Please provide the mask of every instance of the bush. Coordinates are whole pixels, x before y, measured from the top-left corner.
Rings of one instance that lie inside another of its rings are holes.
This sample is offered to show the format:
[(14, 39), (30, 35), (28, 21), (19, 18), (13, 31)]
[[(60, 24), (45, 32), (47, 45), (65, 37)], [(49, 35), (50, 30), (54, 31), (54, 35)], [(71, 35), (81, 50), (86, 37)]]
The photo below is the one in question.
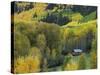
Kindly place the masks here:
[(92, 69), (96, 69), (97, 67), (97, 54), (95, 50), (94, 50), (90, 53), (91, 57), (90, 61), (91, 67)]
[(68, 59), (64, 59), (67, 61), (63, 63), (65, 63), (64, 68), (64, 70), (77, 70), (78, 68), (78, 63), (76, 63), (75, 59), (74, 61), (72, 55), (70, 53), (67, 58)]
[(78, 64), (76, 63), (68, 63), (65, 68), (65, 70), (77, 70), (78, 68)]
[(78, 68), (79, 70), (86, 69), (86, 60), (83, 53), (82, 55), (81, 53), (78, 64)]
[(66, 70), (67, 69), (67, 65), (72, 58), (72, 55), (71, 54), (67, 54), (69, 55), (65, 56), (62, 68), (64, 70), (65, 69)]
[(37, 56), (33, 57), (31, 56), (29, 56), (25, 58), (23, 57), (21, 57), (16, 60), (14, 65), (15, 69), (14, 68), (14, 73), (22, 73), (35, 72), (39, 72), (40, 70), (40, 61), (38, 57)]

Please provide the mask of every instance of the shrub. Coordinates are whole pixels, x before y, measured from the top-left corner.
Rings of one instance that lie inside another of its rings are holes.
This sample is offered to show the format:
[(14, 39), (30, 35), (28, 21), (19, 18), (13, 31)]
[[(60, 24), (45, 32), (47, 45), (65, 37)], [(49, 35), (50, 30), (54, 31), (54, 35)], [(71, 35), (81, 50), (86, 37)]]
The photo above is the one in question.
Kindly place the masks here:
[(24, 58), (21, 57), (19, 58), (16, 60), (15, 59), (14, 66), (14, 73), (24, 73), (28, 71), (28, 67), (27, 62), (26, 64)]
[(22, 73), (35, 72), (39, 72), (40, 70), (40, 61), (38, 57), (37, 56), (33, 57), (31, 56), (29, 56), (25, 58), (23, 57), (21, 57), (16, 60), (15, 61), (14, 68), (15, 66), (14, 73)]
[(67, 70), (67, 65), (72, 58), (72, 55), (71, 54), (67, 54), (69, 55), (65, 56), (64, 61), (62, 68), (63, 70)]
[(65, 66), (64, 65), (64, 70), (77, 70), (78, 68), (78, 63), (74, 62), (76, 61), (72, 59), (74, 57), (70, 56), (72, 58), (69, 60), (67, 60), (67, 62)]
[(79, 70), (86, 69), (86, 60), (83, 53), (82, 55), (81, 53), (78, 64), (78, 68)]
[(77, 70), (78, 68), (78, 64), (76, 63), (68, 63), (66, 67), (65, 66), (65, 70)]
[(95, 50), (94, 50), (90, 53), (91, 57), (90, 61), (91, 67), (92, 69), (96, 69), (97, 67), (97, 54)]

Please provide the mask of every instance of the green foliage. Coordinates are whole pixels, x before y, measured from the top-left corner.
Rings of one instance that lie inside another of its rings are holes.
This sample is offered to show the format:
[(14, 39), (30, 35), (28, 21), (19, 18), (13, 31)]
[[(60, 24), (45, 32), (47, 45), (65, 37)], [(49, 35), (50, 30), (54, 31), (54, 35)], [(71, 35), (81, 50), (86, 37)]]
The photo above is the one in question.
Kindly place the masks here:
[(30, 43), (28, 38), (26, 38), (28, 37), (18, 32), (15, 32), (14, 37), (14, 54), (16, 58), (20, 56), (27, 56), (30, 48)]
[(69, 22), (70, 20), (67, 16), (61, 15), (64, 13), (60, 12), (50, 12), (52, 13), (48, 13), (48, 15), (44, 18), (42, 20), (43, 22), (54, 23), (59, 25), (63, 25)]
[(72, 15), (72, 19), (70, 20), (75, 21), (80, 21), (83, 17), (80, 13), (76, 13)]
[(42, 62), (43, 62), (42, 66), (43, 64), (42, 71), (45, 72), (46, 72), (48, 67), (48, 64), (47, 66), (48, 62), (46, 58), (44, 58)]
[(93, 20), (95, 20), (97, 17), (97, 12), (95, 11), (91, 13), (90, 14), (85, 16), (84, 18), (79, 21), (81, 22), (87, 22)]
[(79, 63), (78, 68), (79, 70), (84, 69), (86, 69), (86, 60), (83, 54), (80, 56), (79, 62), (78, 65)]
[[(72, 26), (68, 24), (67, 28), (65, 27), (61, 30), (63, 30), (62, 34), (64, 42), (63, 40), (63, 42), (64, 46), (63, 44), (64, 48), (63, 46), (65, 52), (70, 52), (75, 48), (80, 48), (84, 50), (88, 49), (87, 50), (87, 52), (91, 50), (92, 46), (92, 43), (93, 39), (96, 39), (96, 34), (97, 36), (96, 31), (96, 21), (94, 20), (92, 21), (90, 21), (86, 23), (82, 23), (75, 26), (75, 25)], [(97, 44), (93, 45), (96, 46), (96, 45)], [(96, 44), (96, 41), (95, 42)]]
[(63, 67), (64, 70), (77, 70), (78, 68), (78, 63), (77, 65), (76, 61), (73, 60), (73, 56), (70, 54), (68, 54), (65, 59)]
[[(50, 49), (57, 48), (59, 47), (60, 37), (59, 33), (60, 35), (60, 30), (59, 26), (58, 26), (54, 24), (49, 25), (51, 24), (44, 24), (44, 26), (40, 26), (41, 28), (42, 30), (43, 28), (43, 32), (45, 35), (47, 43), (47, 45)], [(56, 37), (57, 37), (57, 38), (56, 39)], [(53, 38), (53, 39), (52, 40), (52, 38)]]
[(64, 68), (65, 70), (66, 66), (72, 58), (72, 55), (71, 54), (67, 54), (69, 55), (65, 56), (64, 63), (62, 67), (63, 70)]
[(93, 50), (97, 50), (97, 40), (95, 39), (93, 39), (92, 44), (92, 48)]
[(15, 22), (15, 28), (14, 26), (15, 32), (19, 32), (23, 34), (28, 37), (30, 42), (31, 46), (35, 44), (36, 42), (36, 37), (37, 33), (36, 26), (37, 22), (30, 22), (18, 21), (20, 22)]
[(39, 60), (41, 60), (42, 56), (40, 49), (36, 47), (34, 47), (30, 48), (30, 50), (29, 55), (35, 57), (35, 56), (39, 57)]
[(57, 50), (55, 49), (53, 49), (51, 54), (51, 58), (55, 60), (57, 57)]
[(44, 52), (45, 47), (46, 49), (46, 39), (44, 34), (39, 34), (37, 37), (37, 46), (41, 51), (42, 49), (43, 54)]
[(72, 11), (74, 12), (78, 12), (82, 14), (83, 16), (87, 15), (92, 12), (97, 10), (97, 7), (93, 6), (83, 6), (77, 5), (79, 6), (73, 6)]
[(91, 67), (92, 69), (96, 69), (97, 67), (97, 52), (93, 50), (90, 54), (91, 56), (91, 60), (90, 58), (91, 63)]
[(72, 27), (80, 25), (78, 23), (78, 21), (71, 21), (73, 22), (69, 22), (67, 25), (68, 27)]
[(78, 64), (72, 61), (72, 62), (69, 63), (65, 66), (65, 70), (77, 70), (78, 68)]

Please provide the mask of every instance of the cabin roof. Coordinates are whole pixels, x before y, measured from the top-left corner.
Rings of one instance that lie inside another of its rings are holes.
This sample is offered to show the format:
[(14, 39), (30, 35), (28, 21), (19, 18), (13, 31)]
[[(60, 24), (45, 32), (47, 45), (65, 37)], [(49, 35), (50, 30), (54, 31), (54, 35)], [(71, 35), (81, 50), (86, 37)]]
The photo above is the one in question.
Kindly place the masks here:
[(74, 49), (74, 52), (82, 52), (82, 49)]

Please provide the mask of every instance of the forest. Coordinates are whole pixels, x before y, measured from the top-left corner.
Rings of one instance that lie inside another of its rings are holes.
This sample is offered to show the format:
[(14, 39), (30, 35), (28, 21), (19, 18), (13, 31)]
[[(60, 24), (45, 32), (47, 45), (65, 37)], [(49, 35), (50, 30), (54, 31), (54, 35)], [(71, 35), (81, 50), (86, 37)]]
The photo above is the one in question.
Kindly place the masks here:
[(12, 48), (12, 56), (13, 58), (11, 60), (12, 72), (15, 73), (26, 73), (43, 72), (62, 71), (77, 70), (96, 69), (97, 67), (97, 20), (97, 7), (95, 6), (71, 5), (65, 4), (41, 3), (29, 2), (22, 2), (18, 1), (20, 2), (12, 2), (11, 5), (12, 9), (11, 10), (11, 29), (12, 27), (11, 31), (12, 37), (13, 35), (14, 48)]

